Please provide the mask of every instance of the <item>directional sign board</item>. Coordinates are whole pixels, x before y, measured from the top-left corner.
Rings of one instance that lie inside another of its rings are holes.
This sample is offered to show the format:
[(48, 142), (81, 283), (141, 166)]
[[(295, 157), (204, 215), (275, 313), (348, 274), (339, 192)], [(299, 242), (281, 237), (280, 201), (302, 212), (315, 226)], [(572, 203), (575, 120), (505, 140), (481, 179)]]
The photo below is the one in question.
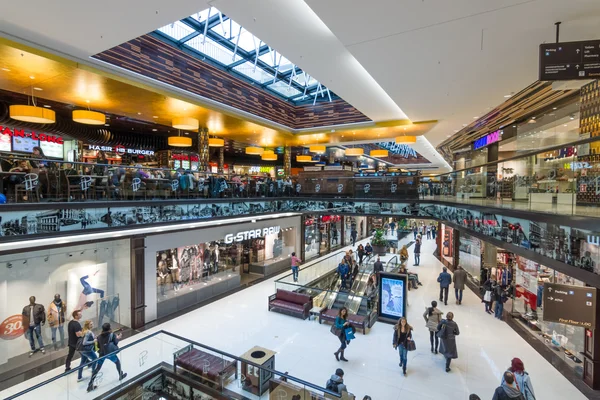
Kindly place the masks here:
[(600, 40), (591, 41), (569, 42), (549, 44), (541, 44), (539, 52), (539, 79), (543, 81), (563, 80), (596, 79), (600, 78)]
[(555, 322), (593, 329), (595, 325), (595, 317), (597, 288), (557, 284), (545, 282), (543, 294), (543, 319), (547, 322)]

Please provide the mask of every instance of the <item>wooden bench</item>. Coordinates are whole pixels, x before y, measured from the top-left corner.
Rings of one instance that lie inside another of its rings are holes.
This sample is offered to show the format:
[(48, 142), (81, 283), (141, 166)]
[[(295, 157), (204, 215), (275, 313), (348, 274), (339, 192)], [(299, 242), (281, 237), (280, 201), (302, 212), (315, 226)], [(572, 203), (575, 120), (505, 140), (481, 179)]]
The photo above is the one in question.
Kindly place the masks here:
[[(361, 330), (363, 334), (366, 334), (366, 329), (368, 324), (368, 320), (366, 316), (362, 316), (350, 313), (348, 313), (347, 320), (352, 326), (358, 330)], [(335, 320), (339, 313), (339, 309), (335, 309), (331, 309), (325, 310), (319, 314), (319, 324), (323, 321), (335, 323)]]
[(174, 371), (176, 374), (178, 368), (200, 378), (201, 383), (220, 389), (224, 388), (224, 381), (234, 374), (237, 380), (237, 373), (236, 362), (228, 361), (219, 356), (211, 354), (193, 347), (193, 345), (190, 345), (174, 353)]

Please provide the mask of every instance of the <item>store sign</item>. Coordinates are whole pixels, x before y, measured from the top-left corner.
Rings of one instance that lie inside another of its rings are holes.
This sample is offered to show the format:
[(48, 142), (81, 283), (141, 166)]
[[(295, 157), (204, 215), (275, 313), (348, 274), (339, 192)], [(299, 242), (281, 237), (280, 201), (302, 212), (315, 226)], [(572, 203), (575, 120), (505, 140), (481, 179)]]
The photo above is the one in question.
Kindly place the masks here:
[(476, 150), (487, 146), (500, 141), (501, 139), (502, 132), (503, 131), (500, 130), (493, 132), (477, 140), (473, 143), (473, 150)]
[(54, 143), (63, 144), (63, 137), (42, 133), (37, 133), (33, 131), (26, 131), (23, 129), (13, 128), (0, 126), (0, 133), (4, 135), (13, 136), (11, 137), (29, 138), (35, 141), (47, 142)]
[(564, 324), (583, 327), (591, 329), (595, 326), (595, 317), (597, 290), (596, 288), (580, 286), (567, 285), (545, 282), (543, 294), (544, 321), (549, 322), (556, 322)]
[(591, 169), (594, 167), (587, 162), (572, 162), (570, 163), (566, 163), (563, 165), (564, 169), (570, 170), (568, 169), (574, 170)]
[(150, 150), (146, 150), (138, 149), (127, 148), (121, 145), (113, 146), (88, 145), (88, 149), (91, 150), (109, 152), (113, 152), (119, 154), (130, 154), (151, 155), (155, 155), (154, 151)]
[(302, 170), (307, 171), (321, 171), (322, 169), (322, 167), (316, 166), (306, 166), (302, 168), (304, 169)]
[(245, 240), (263, 237), (272, 234), (276, 234), (280, 232), (280, 226), (276, 226), (272, 227), (264, 228), (261, 229), (251, 230), (239, 232), (235, 234), (226, 234), (224, 240), (226, 244), (230, 244), (234, 242), (240, 242)]
[(248, 171), (250, 174), (255, 173), (270, 173), (273, 167), (267, 166), (251, 166)]
[(171, 158), (174, 160), (185, 161), (197, 162), (199, 161), (199, 157), (194, 155), (178, 154), (172, 154)]

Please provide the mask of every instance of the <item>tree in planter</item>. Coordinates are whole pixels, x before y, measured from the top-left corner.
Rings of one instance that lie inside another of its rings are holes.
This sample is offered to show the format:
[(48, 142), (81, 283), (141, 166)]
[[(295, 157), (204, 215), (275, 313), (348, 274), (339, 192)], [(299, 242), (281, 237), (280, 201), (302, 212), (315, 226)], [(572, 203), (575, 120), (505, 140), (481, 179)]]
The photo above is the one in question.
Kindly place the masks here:
[(371, 240), (371, 246), (372, 244), (374, 254), (379, 255), (386, 255), (389, 242), (384, 238), (384, 233), (382, 229), (376, 229), (374, 234)]

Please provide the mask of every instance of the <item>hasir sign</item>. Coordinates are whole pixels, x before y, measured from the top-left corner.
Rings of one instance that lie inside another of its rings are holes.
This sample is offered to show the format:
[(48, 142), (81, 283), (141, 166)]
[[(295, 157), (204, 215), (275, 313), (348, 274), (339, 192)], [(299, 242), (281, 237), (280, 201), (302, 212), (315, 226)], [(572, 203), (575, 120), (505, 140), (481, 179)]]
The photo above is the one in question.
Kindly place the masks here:
[(276, 226), (274, 227), (270, 227), (261, 229), (251, 230), (240, 232), (236, 234), (225, 234), (224, 240), (226, 244), (230, 244), (234, 242), (240, 242), (248, 239), (252, 239), (262, 237), (271, 234), (275, 234), (280, 232), (280, 226)]
[(130, 148), (126, 148), (122, 145), (112, 146), (108, 146), (90, 145), (87, 147), (91, 150), (101, 151), (108, 152), (114, 152), (118, 154), (133, 154), (150, 155), (154, 155), (154, 151), (150, 150), (134, 149)]
[(497, 142), (501, 140), (502, 131), (498, 129), (498, 131), (493, 132), (477, 140), (473, 143), (473, 150), (476, 150)]

